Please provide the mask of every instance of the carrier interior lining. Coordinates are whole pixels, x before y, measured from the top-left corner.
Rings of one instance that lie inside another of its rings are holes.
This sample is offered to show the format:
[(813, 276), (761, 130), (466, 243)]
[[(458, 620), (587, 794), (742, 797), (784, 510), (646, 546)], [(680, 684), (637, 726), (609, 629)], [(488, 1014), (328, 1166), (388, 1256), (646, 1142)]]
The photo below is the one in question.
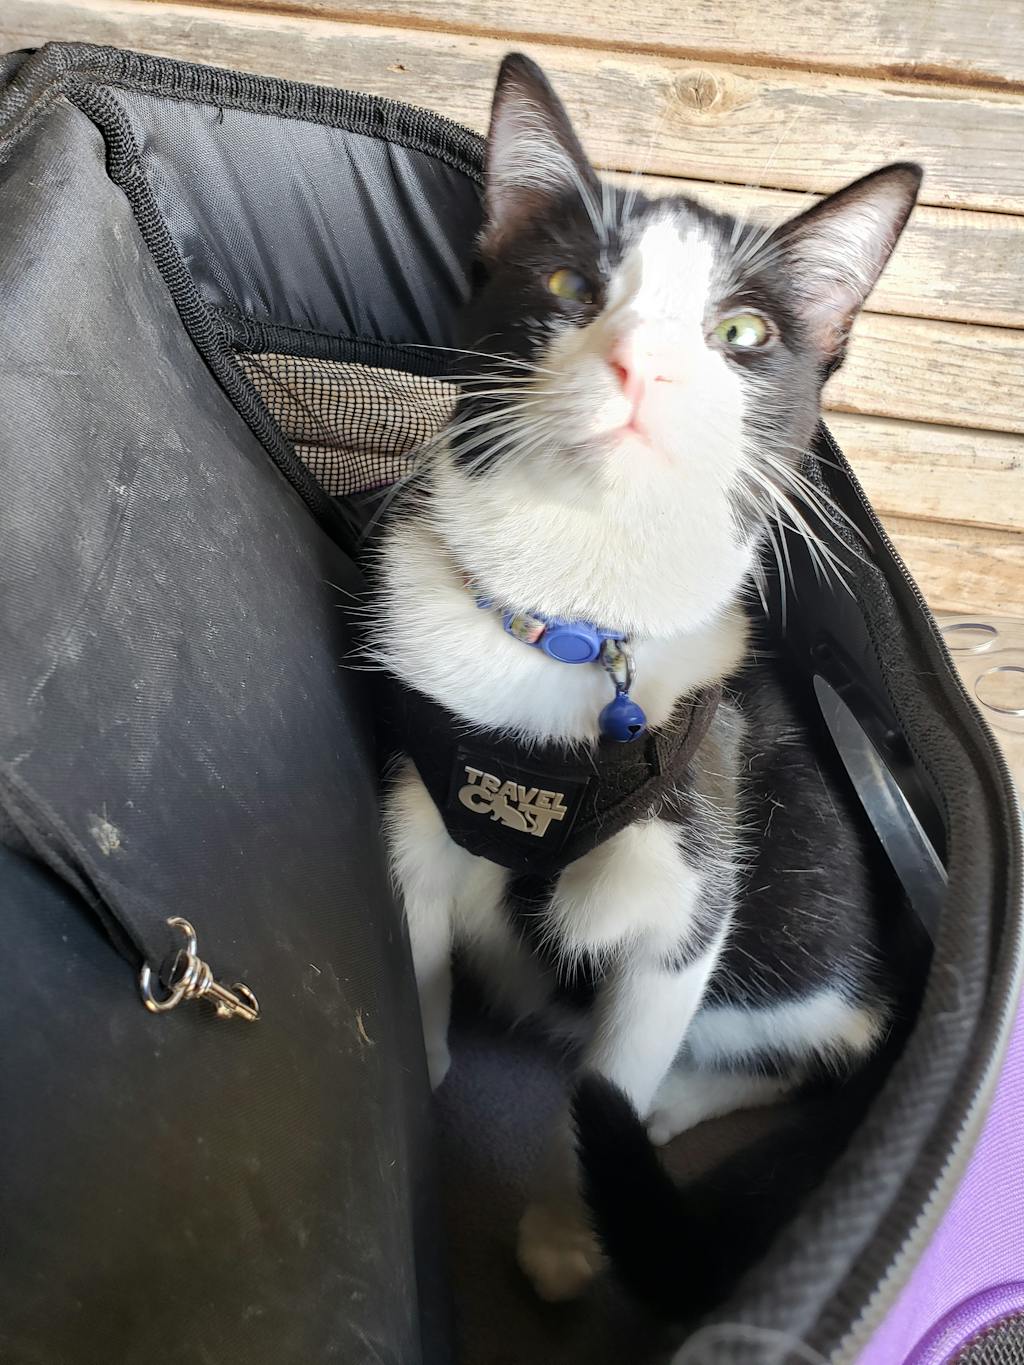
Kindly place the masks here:
[(426, 449), (451, 416), (457, 394), (454, 385), (433, 377), (358, 363), (276, 353), (238, 353), (239, 363), (296, 453), (329, 495), (341, 498), (374, 491), (402, 481), (411, 471), (418, 455)]

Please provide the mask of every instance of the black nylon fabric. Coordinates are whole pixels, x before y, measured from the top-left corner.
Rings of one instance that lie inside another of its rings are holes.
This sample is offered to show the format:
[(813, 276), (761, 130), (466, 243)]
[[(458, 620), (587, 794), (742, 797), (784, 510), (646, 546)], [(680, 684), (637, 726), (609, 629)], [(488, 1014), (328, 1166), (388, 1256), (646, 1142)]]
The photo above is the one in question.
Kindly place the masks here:
[[(678, 704), (667, 726), (627, 745), (602, 740), (592, 752), (574, 753), (556, 745), (522, 745), (493, 731), (467, 730), (449, 710), (411, 688), (395, 687), (390, 739), (411, 757), (446, 826), (449, 836), (464, 849), (517, 873), (538, 877), (551, 877), (635, 821), (650, 814), (676, 789), (712, 720), (722, 695), (721, 687), (709, 687)], [(502, 797), (507, 784), (516, 788), (517, 795)]]
[[(0, 970), (2, 1130), (0, 1360), (22, 1363), (284, 1361), (420, 1361), (423, 1331), (433, 1360), (446, 1358), (422, 1045), (405, 944), (381, 857), (374, 757), (364, 696), (343, 663), (352, 646), (336, 603), (358, 583), (352, 563), (312, 520), (196, 353), (123, 195), (107, 178), (103, 139), (82, 112), (59, 100), (39, 113), (0, 170), (0, 375), (0, 828), (38, 861), (3, 850), (0, 893), (6, 942)], [(185, 914), (198, 930), (200, 953), (225, 981), (245, 980), (261, 999), (259, 1023), (223, 1023), (195, 1002), (161, 1018), (143, 1010), (135, 978), (141, 953), (157, 962), (174, 940), (165, 918)], [(98, 929), (117, 922), (127, 963)]]
[(203, 298), (213, 309), (258, 324), (271, 324), (366, 344), (368, 351), (381, 342), (450, 346), (452, 316), (466, 295), (465, 267), (481, 213), (475, 186), (464, 174), (423, 153), (356, 132), (339, 139), (335, 128), (312, 122), (282, 119), (229, 106), (172, 100), (132, 90), (121, 95), (139, 144), (143, 168), (172, 236)]

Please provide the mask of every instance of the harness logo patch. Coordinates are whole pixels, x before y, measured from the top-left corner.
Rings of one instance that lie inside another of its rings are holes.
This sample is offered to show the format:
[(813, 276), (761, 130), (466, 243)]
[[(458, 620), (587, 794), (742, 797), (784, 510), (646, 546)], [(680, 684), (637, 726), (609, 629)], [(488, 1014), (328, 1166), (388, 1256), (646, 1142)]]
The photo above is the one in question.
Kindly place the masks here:
[(466, 808), (476, 814), (501, 823), (507, 828), (539, 838), (544, 837), (552, 823), (564, 821), (569, 813), (565, 800), (565, 792), (545, 790), (537, 787), (528, 787), (512, 781), (504, 781), (490, 773), (466, 764), (464, 784), (458, 789), (458, 800)]

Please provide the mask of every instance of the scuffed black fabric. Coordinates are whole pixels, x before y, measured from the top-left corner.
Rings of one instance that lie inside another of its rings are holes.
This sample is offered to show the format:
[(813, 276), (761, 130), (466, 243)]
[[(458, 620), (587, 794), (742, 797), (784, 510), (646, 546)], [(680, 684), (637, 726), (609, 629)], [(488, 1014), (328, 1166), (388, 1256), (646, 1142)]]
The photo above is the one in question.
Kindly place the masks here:
[[(80, 110), (57, 100), (29, 125), (0, 171), (0, 376), (0, 825), (23, 852), (3, 852), (2, 1066), (0, 1360), (38, 1365), (312, 1361), (418, 1363), (421, 1330), (432, 1336), (428, 1360), (446, 1360), (423, 1049), (404, 936), (386, 883), (367, 707), (345, 662), (352, 646), (337, 602), (359, 583), (352, 564), (315, 524), (197, 355), (122, 193), (108, 180), (102, 137)], [(193, 920), (201, 953), (224, 979), (248, 981), (263, 1005), (258, 1024), (223, 1023), (195, 1003), (160, 1018), (143, 1010), (135, 978), (142, 952), (157, 961), (173, 941), (168, 915)], [(120, 929), (116, 954), (100, 924)]]
[[(723, 692), (719, 686), (705, 688), (678, 704), (667, 726), (627, 745), (603, 740), (593, 750), (575, 753), (557, 744), (531, 745), (518, 743), (496, 732), (464, 727), (453, 713), (414, 689), (395, 685), (388, 738), (411, 757), (454, 842), (469, 851), (517, 873), (541, 878), (555, 875), (630, 824), (651, 813), (674, 792), (711, 723)], [(535, 833), (515, 826), (522, 818), (515, 807), (504, 819), (460, 799), (460, 792), (471, 779), (470, 769), (503, 783), (511, 782), (558, 796), (560, 816)]]

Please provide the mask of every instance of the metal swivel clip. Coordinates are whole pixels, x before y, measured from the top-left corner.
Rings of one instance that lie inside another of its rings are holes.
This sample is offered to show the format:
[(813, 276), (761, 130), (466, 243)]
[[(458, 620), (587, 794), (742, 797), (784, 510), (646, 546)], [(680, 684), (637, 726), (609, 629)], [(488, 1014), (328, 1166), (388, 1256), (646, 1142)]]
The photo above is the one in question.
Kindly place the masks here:
[(167, 975), (168, 993), (163, 999), (157, 999), (153, 992), (153, 972), (148, 964), (141, 968), (139, 983), (144, 1004), (151, 1012), (166, 1012), (175, 1008), (184, 1000), (208, 998), (214, 1005), (217, 1016), (224, 1019), (237, 1017), (250, 1021), (259, 1019), (260, 1008), (254, 993), (243, 983), (236, 982), (230, 989), (216, 981), (209, 965), (197, 956), (197, 934), (190, 922), (180, 917), (172, 917), (166, 922), (186, 936), (186, 946), (178, 951)]

